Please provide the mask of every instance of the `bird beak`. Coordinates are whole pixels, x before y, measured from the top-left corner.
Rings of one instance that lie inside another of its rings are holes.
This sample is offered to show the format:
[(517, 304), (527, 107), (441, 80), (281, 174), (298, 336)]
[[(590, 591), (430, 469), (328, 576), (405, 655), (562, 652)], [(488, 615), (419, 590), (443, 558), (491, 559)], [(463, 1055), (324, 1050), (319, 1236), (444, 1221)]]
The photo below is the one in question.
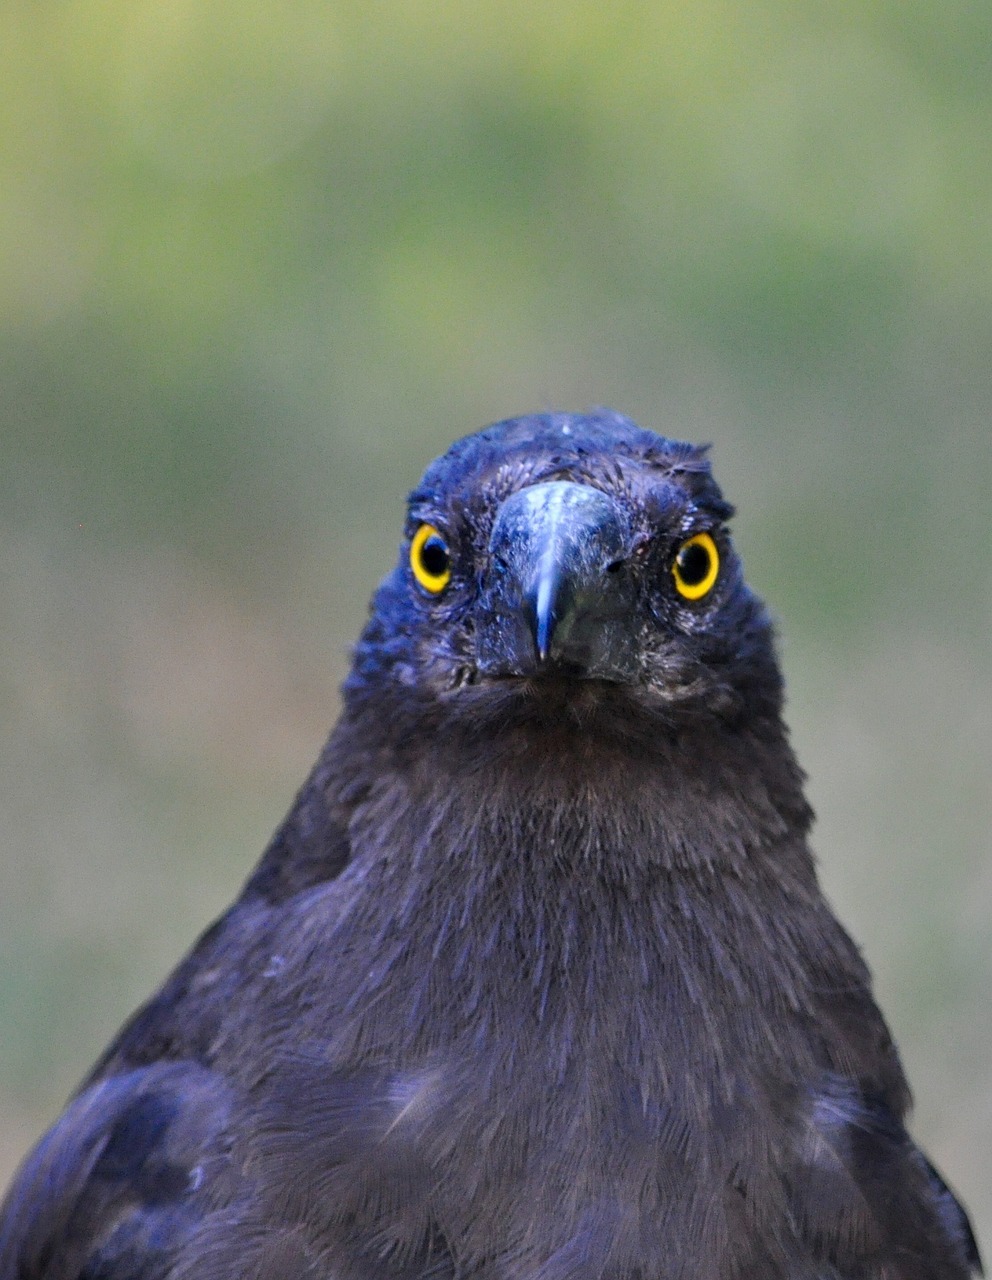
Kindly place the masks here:
[(508, 497), (497, 512), (489, 545), (488, 567), (484, 576), (477, 631), (477, 661), (480, 674), (493, 677), (532, 676), (551, 673), (628, 682), (638, 671), (634, 587), (628, 568), (632, 539), (627, 515), (617, 500), (590, 486), (568, 481), (552, 481), (525, 487)]

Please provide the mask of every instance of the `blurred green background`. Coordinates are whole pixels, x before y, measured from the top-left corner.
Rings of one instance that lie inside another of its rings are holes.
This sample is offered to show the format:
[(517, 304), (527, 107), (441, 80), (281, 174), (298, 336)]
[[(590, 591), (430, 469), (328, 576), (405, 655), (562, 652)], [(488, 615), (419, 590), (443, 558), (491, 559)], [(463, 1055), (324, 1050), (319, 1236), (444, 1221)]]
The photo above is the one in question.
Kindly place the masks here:
[(865, 949), (919, 1098), (914, 1128), (971, 1206), (981, 1235), (992, 1248), (992, 811), (992, 227), (992, 7), (985, 1), (558, 3), (429, 0), (3, 0), (0, 28), (0, 1183), (116, 1028), (236, 890), (291, 800), (335, 716), (336, 692), (372, 586), (392, 562), (406, 493), (427, 461), (454, 437), (515, 412), (606, 403), (669, 435), (713, 440), (716, 471), (740, 511), (736, 526), (752, 579), (779, 616), (794, 733), (820, 817), (816, 840), (828, 891)]

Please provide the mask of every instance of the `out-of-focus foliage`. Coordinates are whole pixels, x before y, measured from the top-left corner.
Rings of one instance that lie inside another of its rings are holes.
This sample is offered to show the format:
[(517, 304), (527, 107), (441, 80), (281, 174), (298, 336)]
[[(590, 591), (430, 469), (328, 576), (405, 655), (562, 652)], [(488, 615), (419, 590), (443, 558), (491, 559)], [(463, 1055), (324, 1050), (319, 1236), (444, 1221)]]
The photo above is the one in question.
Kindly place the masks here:
[(335, 692), (370, 589), (393, 557), (404, 491), (450, 438), (517, 411), (608, 403), (669, 434), (714, 439), (718, 473), (741, 510), (737, 531), (754, 581), (781, 616), (797, 744), (811, 773), (825, 881), (866, 951), (921, 1100), (916, 1129), (973, 1207), (982, 1235), (992, 1241), (992, 868), (989, 847), (992, 752), (992, 361), (991, 6), (971, 1), (572, 3), (278, 0), (7, 0), (0, 10), (0, 1179), (54, 1112), (112, 1031), (235, 890), (290, 800), (334, 716)]

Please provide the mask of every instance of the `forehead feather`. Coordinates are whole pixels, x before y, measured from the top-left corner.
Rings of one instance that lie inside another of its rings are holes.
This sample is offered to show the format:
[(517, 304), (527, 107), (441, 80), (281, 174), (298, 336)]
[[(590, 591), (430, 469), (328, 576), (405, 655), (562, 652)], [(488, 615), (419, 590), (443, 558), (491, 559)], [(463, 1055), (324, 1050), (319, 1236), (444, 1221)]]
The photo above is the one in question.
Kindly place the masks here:
[(430, 464), (410, 498), (413, 507), (452, 502), (459, 506), (481, 500), (487, 505), (500, 502), (511, 492), (533, 482), (562, 476), (611, 489), (627, 489), (639, 480), (646, 489), (654, 482), (667, 482), (683, 491), (692, 506), (706, 509), (721, 520), (732, 514), (711, 474), (706, 446), (671, 440), (644, 429), (619, 413), (605, 409), (584, 414), (550, 413), (505, 420), (455, 442), (446, 453)]

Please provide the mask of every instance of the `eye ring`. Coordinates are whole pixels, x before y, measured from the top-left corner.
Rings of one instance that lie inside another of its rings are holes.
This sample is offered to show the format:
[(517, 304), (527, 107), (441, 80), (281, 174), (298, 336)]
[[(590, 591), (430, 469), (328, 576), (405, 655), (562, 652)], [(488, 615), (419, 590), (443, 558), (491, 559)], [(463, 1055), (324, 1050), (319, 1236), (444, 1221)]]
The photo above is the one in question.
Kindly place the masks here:
[(720, 556), (715, 541), (709, 533), (702, 532), (684, 541), (678, 549), (672, 567), (672, 573), (678, 593), (688, 600), (694, 601), (702, 598), (711, 591), (719, 574)]
[(413, 536), (410, 548), (410, 564), (414, 577), (419, 585), (430, 594), (436, 595), (443, 591), (451, 579), (451, 554), (447, 541), (435, 527), (428, 523), (422, 523)]

